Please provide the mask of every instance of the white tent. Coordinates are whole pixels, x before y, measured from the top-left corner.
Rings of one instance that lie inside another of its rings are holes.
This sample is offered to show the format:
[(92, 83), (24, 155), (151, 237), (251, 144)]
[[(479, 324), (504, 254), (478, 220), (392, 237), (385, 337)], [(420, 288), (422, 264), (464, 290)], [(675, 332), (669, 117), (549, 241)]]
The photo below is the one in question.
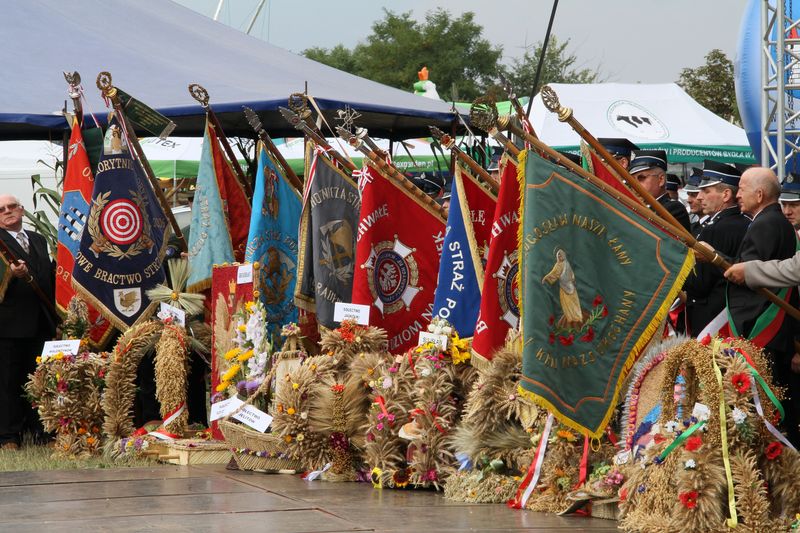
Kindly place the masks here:
[[(743, 129), (722, 119), (696, 102), (676, 84), (639, 84), (601, 83), (597, 84), (551, 84), (563, 106), (572, 108), (575, 116), (591, 134), (597, 137), (625, 137), (644, 149), (665, 149), (670, 163), (701, 163), (705, 158), (725, 162), (754, 163), (752, 152)], [(530, 116), (535, 131), (546, 144), (561, 150), (575, 150), (579, 148), (580, 138), (568, 124), (559, 122), (556, 114), (545, 109), (540, 94), (535, 97)]]

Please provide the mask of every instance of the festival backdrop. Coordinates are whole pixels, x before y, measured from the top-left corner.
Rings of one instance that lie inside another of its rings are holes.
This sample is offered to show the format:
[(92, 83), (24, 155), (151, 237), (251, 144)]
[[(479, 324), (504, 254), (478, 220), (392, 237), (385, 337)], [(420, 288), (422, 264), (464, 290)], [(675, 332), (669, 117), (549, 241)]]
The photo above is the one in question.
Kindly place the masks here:
[(434, 293), (436, 288), (439, 262), (445, 235), (445, 223), (440, 214), (399, 183), (370, 165), (364, 171), (361, 214), (357, 229), (356, 268), (352, 302), (371, 306), (370, 322), (387, 330), (389, 352), (397, 354), (417, 345), (419, 331), (425, 331), (432, 317)]
[(496, 204), (496, 197), (462, 166), (457, 164), (452, 182), (451, 197), (446, 232), (439, 269), (438, 281), (434, 301), (434, 314), (449, 321), (461, 337), (471, 337), (474, 332), (480, 306), (484, 273), (482, 261), (490, 238), (491, 220)]
[(279, 327), (298, 320), (297, 308), (294, 304), (294, 290), (297, 276), (298, 248), (298, 227), (302, 207), (300, 194), (288, 181), (284, 172), (268, 153), (262, 142), (258, 144), (258, 165), (253, 200), (253, 206), (245, 256), (246, 261), (259, 263), (257, 286), (260, 298), (266, 309), (267, 321), (271, 326)]
[(322, 155), (315, 150), (306, 180), (304, 194), (304, 203), (299, 232), (298, 278), (295, 293), (295, 302), (298, 307), (315, 313), (317, 322), (327, 328), (337, 327), (334, 321), (334, 307), (336, 302), (350, 303), (353, 289), (356, 236), (355, 231), (358, 225), (361, 205), (357, 183), (326, 156)]
[(220, 193), (218, 172), (215, 159), (221, 156), (221, 153), (214, 153), (212, 146), (219, 144), (209, 136), (212, 129), (207, 119), (196, 185), (188, 243), (188, 258), (190, 269), (186, 289), (191, 292), (200, 292), (210, 288), (213, 265), (234, 262), (234, 253), (227, 221), (224, 210), (224, 202)]
[(76, 253), (72, 277), (77, 293), (86, 301), (97, 308), (104, 317), (120, 330), (124, 330), (151, 315), (157, 304), (150, 301), (146, 294), (147, 290), (165, 282), (165, 275), (162, 266), (169, 228), (167, 219), (139, 162), (132, 157), (126, 136), (115, 117), (111, 120), (105, 135), (102, 155), (97, 170), (89, 215)]
[(586, 434), (597, 437), (603, 433), (616, 405), (621, 384), (639, 353), (657, 332), (693, 263), (693, 256), (686, 247), (580, 177), (531, 153), (523, 152), (520, 158), (520, 177), (524, 184), (520, 271), (522, 292), (523, 374), (521, 392), (548, 409), (562, 422)]
[[(67, 154), (67, 163), (63, 186), (63, 191), (58, 224), (58, 238), (56, 260), (55, 302), (59, 313), (66, 314), (69, 303), (76, 293), (72, 283), (72, 273), (81, 238), (89, 213), (89, 203), (92, 197), (94, 180), (80, 125), (77, 119), (73, 119), (72, 128)], [(93, 305), (87, 304), (89, 321), (88, 338), (91, 345), (96, 348), (101, 347), (105, 344), (113, 330), (111, 323), (103, 317)]]
[(518, 240), (520, 192), (517, 177), (517, 164), (505, 154), (501, 163), (502, 174), (500, 190), (491, 228), (491, 238), (485, 270), (480, 310), (473, 340), (472, 349), (474, 355), (473, 364), (484, 364), (492, 359), (494, 352), (503, 346), (508, 330), (518, 328), (520, 299), (517, 276), (518, 266), (518, 257), (517, 244)]

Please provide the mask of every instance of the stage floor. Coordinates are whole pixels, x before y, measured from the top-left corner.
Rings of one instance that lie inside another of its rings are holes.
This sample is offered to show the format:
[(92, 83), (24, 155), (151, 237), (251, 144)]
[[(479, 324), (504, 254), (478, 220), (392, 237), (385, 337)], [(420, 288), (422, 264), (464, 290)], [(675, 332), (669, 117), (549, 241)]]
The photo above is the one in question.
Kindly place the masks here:
[(219, 532), (235, 531), (292, 533), (301, 532), (454, 532), (459, 531), (504, 532), (533, 531), (607, 532), (616, 531), (616, 521), (559, 516), (508, 509), (505, 505), (474, 505), (446, 501), (439, 492), (376, 490), (366, 483), (305, 482), (297, 476), (226, 471), (223, 466), (155, 466), (151, 468), (98, 469), (0, 473), (0, 532), (152, 531)]

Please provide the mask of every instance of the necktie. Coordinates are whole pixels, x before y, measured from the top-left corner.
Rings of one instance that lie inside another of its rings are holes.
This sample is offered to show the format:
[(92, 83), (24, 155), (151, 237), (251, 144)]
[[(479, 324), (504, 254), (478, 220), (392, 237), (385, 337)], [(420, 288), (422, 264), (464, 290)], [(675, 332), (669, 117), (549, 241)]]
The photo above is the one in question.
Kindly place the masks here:
[(26, 253), (29, 253), (29, 242), (27, 236), (24, 231), (20, 231), (19, 233), (18, 231), (16, 238), (20, 245)]

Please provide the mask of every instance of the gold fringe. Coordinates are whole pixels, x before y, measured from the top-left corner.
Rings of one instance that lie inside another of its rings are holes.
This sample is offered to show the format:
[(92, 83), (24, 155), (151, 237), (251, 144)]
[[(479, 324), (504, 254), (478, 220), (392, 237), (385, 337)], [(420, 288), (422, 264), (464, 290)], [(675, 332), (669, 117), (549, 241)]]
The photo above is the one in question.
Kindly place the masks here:
[[(523, 150), (518, 154), (517, 175), (517, 180), (519, 188), (519, 208), (518, 215), (519, 219), (517, 236), (518, 264), (518, 269), (516, 274), (518, 287), (522, 287), (524, 267), (523, 262), (522, 244), (524, 235), (525, 188), (526, 184), (525, 168), (528, 154), (528, 150)], [(522, 332), (523, 322), (523, 318), (524, 298), (519, 298), (519, 328)]]
[(489, 370), (492, 366), (492, 361), (472, 350), (471, 353), (471, 365), (479, 371), (484, 372)]
[(199, 293), (206, 290), (211, 288), (212, 284), (212, 278), (208, 278), (194, 283), (186, 288), (186, 292), (195, 293)]

